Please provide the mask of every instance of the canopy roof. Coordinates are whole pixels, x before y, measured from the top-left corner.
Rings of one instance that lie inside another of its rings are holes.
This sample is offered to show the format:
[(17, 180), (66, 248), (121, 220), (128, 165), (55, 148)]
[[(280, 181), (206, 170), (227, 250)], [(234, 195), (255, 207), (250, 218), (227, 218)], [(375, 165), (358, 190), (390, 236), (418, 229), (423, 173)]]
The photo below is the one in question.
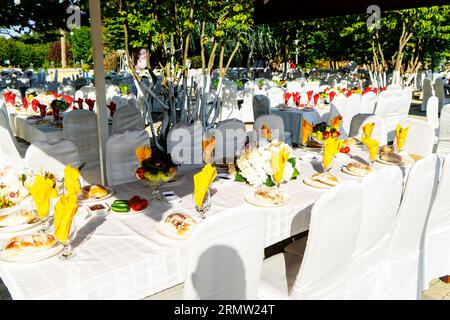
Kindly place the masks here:
[(255, 0), (255, 21), (257, 24), (274, 23), (285, 21), (315, 18), (337, 16), (357, 14), (362, 14), (366, 13), (367, 9), (370, 5), (378, 5), (382, 11), (386, 11), (420, 7), (429, 7), (429, 6), (450, 4), (450, 0), (314, 0), (310, 1), (298, 0)]

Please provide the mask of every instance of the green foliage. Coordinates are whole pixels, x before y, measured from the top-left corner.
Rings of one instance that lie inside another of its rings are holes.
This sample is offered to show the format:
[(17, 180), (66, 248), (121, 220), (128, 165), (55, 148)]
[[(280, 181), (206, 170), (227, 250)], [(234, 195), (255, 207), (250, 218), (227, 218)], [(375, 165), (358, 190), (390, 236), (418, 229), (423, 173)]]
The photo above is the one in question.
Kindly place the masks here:
[(91, 32), (89, 27), (83, 26), (80, 28), (74, 29), (72, 34), (69, 37), (69, 41), (71, 45), (71, 48), (75, 61), (79, 61), (83, 60), (86, 63), (92, 63), (92, 47)]
[(7, 39), (0, 36), (0, 64), (3, 64), (3, 60), (9, 60), (11, 65), (16, 66), (21, 66), (24, 68), (28, 68), (31, 63), (35, 69), (44, 65), (46, 60), (47, 54), (49, 50), (50, 46), (49, 44), (27, 44), (23, 42), (13, 39)]

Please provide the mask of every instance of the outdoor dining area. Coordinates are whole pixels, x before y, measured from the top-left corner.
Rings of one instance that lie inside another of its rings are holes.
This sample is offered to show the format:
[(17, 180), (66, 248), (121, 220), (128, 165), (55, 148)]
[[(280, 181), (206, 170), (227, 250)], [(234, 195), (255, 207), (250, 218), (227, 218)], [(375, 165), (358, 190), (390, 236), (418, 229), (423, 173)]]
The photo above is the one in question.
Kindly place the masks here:
[[(443, 289), (450, 281), (450, 103), (448, 66), (398, 76), (395, 70), (369, 69), (352, 62), (345, 68), (299, 68), (292, 60), (271, 68), (232, 66), (222, 51), (220, 67), (214, 68), (214, 56), (195, 67), (188, 57), (189, 43), (182, 58), (183, 68), (168, 62), (164, 68), (138, 68), (127, 53), (120, 58), (128, 62), (113, 72), (106, 72), (103, 56), (102, 29), (102, 15), (108, 15), (98, 0), (88, 1), (92, 36), (93, 70), (62, 77), (45, 69), (31, 74), (4, 67), (0, 85), (0, 299), (34, 300), (417, 300), (437, 297), (432, 288), (438, 283)], [(254, 4), (238, 3), (233, 10), (240, 20)], [(450, 300), (450, 290), (437, 298)], [(206, 24), (198, 24), (202, 40)]]

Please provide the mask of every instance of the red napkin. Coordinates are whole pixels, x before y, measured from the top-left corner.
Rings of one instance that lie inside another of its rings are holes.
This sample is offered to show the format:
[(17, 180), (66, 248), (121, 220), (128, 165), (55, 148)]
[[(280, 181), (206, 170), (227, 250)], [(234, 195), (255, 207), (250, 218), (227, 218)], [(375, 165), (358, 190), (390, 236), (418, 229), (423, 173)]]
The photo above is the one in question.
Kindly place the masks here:
[(336, 92), (335, 91), (331, 91), (329, 95), (330, 99), (330, 102), (332, 102), (336, 94)]
[(55, 121), (58, 121), (60, 117), (60, 112), (59, 107), (57, 107), (56, 103), (52, 103), (51, 105), (52, 113), (53, 116)]
[(33, 99), (31, 103), (31, 106), (34, 112), (37, 112), (38, 107), (39, 103), (39, 101), (35, 99)]
[(12, 92), (8, 92), (4, 94), (4, 98), (6, 103), (11, 103), (9, 104), (15, 105), (16, 94), (15, 94)]
[(69, 107), (72, 107), (72, 102), (73, 104), (74, 97), (66, 95), (65, 94), (64, 99), (68, 104), (69, 102)]
[(78, 109), (83, 110), (83, 103), (85, 101), (81, 98), (79, 98), (79, 99), (75, 101), (79, 106), (78, 105)]
[(95, 100), (89, 99), (85, 99), (86, 104), (87, 104), (90, 111), (93, 111), (94, 109), (95, 104)]
[(362, 95), (363, 95), (371, 91), (371, 87), (369, 86), (370, 87), (366, 87), (362, 93)]
[(287, 92), (286, 92), (284, 96), (285, 102), (285, 104), (288, 104), (289, 100), (291, 96), (291, 93)]
[(314, 97), (314, 105), (317, 106), (317, 103), (319, 98), (319, 94), (315, 94)]
[(110, 111), (110, 114), (112, 118), (113, 116), (116, 111), (116, 105), (112, 100), (108, 106), (107, 104), (107, 106)]
[(378, 88), (374, 88), (373, 90), (376, 95), (378, 92)]
[(10, 99), (11, 92), (5, 92), (3, 95), (4, 99), (6, 103), (9, 103)]
[(38, 103), (38, 109), (39, 107), (41, 117), (44, 118), (46, 115), (46, 110), (47, 106), (42, 104)]
[(385, 86), (380, 88), (380, 92), (382, 92), (386, 90), (388, 88)]
[(24, 109), (27, 110), (29, 106), (29, 104), (27, 99), (26, 97), (22, 99), (22, 104)]
[(307, 94), (308, 98), (308, 102), (311, 101), (312, 95), (313, 95), (313, 91), (308, 91)]
[(299, 92), (295, 92), (293, 95), (295, 104), (298, 106), (300, 105), (300, 99), (301, 97)]
[(352, 92), (354, 91), (350, 90), (348, 91), (347, 92), (347, 97), (349, 97), (354, 93)]

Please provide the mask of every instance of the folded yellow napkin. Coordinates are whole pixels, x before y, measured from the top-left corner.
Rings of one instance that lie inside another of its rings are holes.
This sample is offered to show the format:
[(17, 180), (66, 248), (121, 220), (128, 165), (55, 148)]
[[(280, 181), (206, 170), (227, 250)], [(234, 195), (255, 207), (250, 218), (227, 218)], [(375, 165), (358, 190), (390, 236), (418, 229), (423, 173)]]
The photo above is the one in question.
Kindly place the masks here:
[(409, 127), (404, 128), (400, 125), (397, 125), (396, 130), (396, 138), (397, 148), (399, 151), (403, 150), (403, 147), (406, 140), (409, 129)]
[(70, 232), (72, 221), (78, 209), (77, 201), (77, 197), (75, 193), (70, 193), (62, 196), (55, 206), (54, 219), (54, 235), (60, 242), (64, 243), (68, 239)]
[(141, 165), (143, 161), (151, 157), (152, 153), (152, 152), (151, 148), (147, 145), (143, 146), (138, 146), (135, 152), (139, 163), (139, 165)]
[(283, 148), (277, 153), (279, 154), (272, 153), (271, 158), (271, 166), (272, 166), (274, 182), (277, 184), (281, 183), (283, 179), (285, 165), (288, 159), (288, 155), (285, 150), (285, 148)]
[(302, 145), (306, 145), (307, 142), (310, 136), (313, 131), (313, 125), (304, 119), (302, 119)]
[(325, 169), (328, 170), (335, 155), (339, 152), (342, 147), (343, 143), (343, 141), (338, 139), (333, 138), (329, 138), (324, 142), (323, 155), (323, 164)]
[(271, 142), (271, 130), (268, 124), (263, 124), (261, 127), (260, 132), (261, 130), (261, 135), (262, 137), (267, 139), (267, 141)]
[(331, 120), (331, 123), (330, 121), (331, 127), (332, 127), (337, 130), (339, 130), (339, 128), (343, 118), (341, 117), (343, 116), (339, 115), (335, 117)]
[(67, 165), (64, 171), (64, 185), (67, 192), (68, 193), (73, 193), (77, 195), (80, 193), (80, 183), (79, 181), (80, 173), (78, 169), (73, 167), (69, 165)]
[(217, 172), (215, 168), (214, 168), (208, 163), (200, 172), (194, 175), (194, 196), (195, 202), (198, 208), (201, 208), (203, 203), (204, 198), (210, 185), (214, 180), (217, 176)]
[(34, 202), (36, 206), (37, 211), (40, 218), (43, 219), (48, 215), (50, 208), (50, 198), (57, 198), (58, 195), (56, 190), (53, 187), (54, 183), (53, 180), (44, 178), (43, 176), (38, 175), (35, 179), (34, 183), (29, 189), (29, 191), (32, 196)]
[(361, 141), (364, 143), (365, 140), (367, 140), (371, 139), (371, 135), (373, 131), (375, 124), (376, 123), (366, 123), (362, 128), (362, 134)]
[(378, 151), (380, 143), (376, 139), (372, 139), (370, 138), (363, 141), (364, 145), (366, 146), (369, 152), (370, 159), (373, 161), (375, 160), (378, 154)]

